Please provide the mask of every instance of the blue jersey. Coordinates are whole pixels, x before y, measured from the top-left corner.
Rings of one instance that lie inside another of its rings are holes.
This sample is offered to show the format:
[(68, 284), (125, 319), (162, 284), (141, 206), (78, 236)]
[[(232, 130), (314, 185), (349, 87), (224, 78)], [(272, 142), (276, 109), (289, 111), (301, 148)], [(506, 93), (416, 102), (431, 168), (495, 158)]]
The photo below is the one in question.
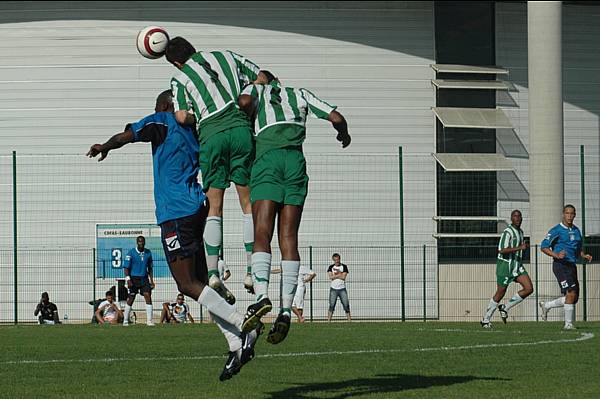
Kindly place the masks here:
[(149, 272), (151, 272), (153, 267), (152, 254), (150, 250), (145, 248), (143, 252), (138, 252), (137, 248), (132, 248), (128, 253), (125, 258), (124, 263), (124, 268), (129, 269), (130, 277), (147, 277)]
[(197, 179), (199, 168), (199, 146), (195, 132), (191, 128), (183, 127), (177, 123), (172, 113), (162, 112), (150, 115), (135, 123), (127, 125), (126, 130), (130, 129), (133, 133), (135, 142), (152, 142), (154, 185), (154, 194), (157, 224), (195, 214), (201, 207), (206, 197)]
[(552, 228), (541, 243), (541, 248), (552, 248), (553, 252), (558, 253), (564, 250), (566, 254), (564, 260), (575, 264), (582, 250), (582, 236), (580, 230), (574, 225), (570, 228), (561, 223)]

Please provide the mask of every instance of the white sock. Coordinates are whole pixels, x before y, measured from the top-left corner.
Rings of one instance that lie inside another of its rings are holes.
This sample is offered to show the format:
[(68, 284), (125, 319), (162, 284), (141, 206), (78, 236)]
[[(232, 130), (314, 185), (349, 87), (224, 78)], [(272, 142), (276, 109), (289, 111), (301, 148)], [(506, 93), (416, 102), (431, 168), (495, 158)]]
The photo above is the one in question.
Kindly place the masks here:
[(131, 306), (127, 305), (125, 306), (124, 317), (124, 322), (127, 323), (129, 322), (130, 313), (132, 308)]
[(211, 317), (215, 323), (219, 328), (224, 335), (227, 341), (231, 352), (237, 352), (242, 346), (242, 341), (239, 335), (239, 329), (232, 325), (213, 313), (211, 313)]
[(229, 304), (214, 290), (208, 286), (205, 286), (197, 302), (206, 307), (210, 313), (214, 314), (235, 327), (240, 331), (244, 319), (244, 315), (238, 313), (235, 307)]
[(300, 261), (282, 260), (281, 264), (282, 270), (282, 305), (281, 303), (282, 312), (291, 315), (291, 307), (296, 292), (298, 281), (298, 277), (300, 265)]
[(574, 320), (575, 310), (575, 304), (564, 304), (564, 309), (565, 325), (568, 324), (573, 324)]
[(547, 309), (555, 308), (559, 307), (563, 307), (565, 304), (565, 297), (563, 296), (551, 301), (545, 302), (544, 307)]
[(499, 304), (492, 299), (494, 298), (492, 298), (489, 303), (483, 320), (485, 322), (489, 322), (498, 305)]
[(244, 245), (246, 253), (247, 265), (247, 273), (251, 273), (252, 255), (254, 240), (253, 221), (252, 214), (243, 214), (243, 237)]
[(272, 255), (265, 252), (257, 252), (252, 254), (252, 269), (255, 293), (258, 302), (264, 297), (268, 297), (268, 290), (271, 267), (271, 263)]
[(219, 277), (218, 268), (219, 253), (220, 253), (222, 245), (222, 218), (217, 216), (212, 216), (207, 218), (205, 227), (204, 238), (207, 256), (206, 257), (208, 273), (209, 278), (213, 275)]
[(151, 322), (152, 321), (153, 313), (152, 315), (153, 308), (152, 304), (146, 304), (146, 308), (147, 322)]
[(505, 310), (507, 310), (508, 311), (510, 309), (523, 301), (523, 298), (519, 297), (518, 293), (514, 295), (505, 306)]

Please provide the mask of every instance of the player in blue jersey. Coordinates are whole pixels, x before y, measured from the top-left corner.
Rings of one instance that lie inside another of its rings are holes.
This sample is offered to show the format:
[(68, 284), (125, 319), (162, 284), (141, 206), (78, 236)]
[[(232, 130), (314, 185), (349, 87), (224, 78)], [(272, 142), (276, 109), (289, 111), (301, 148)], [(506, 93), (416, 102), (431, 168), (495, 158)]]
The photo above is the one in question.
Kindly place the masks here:
[(133, 142), (150, 142), (152, 146), (154, 178), (154, 196), (157, 222), (160, 226), (164, 252), (171, 272), (181, 292), (207, 308), (213, 319), (225, 336), (229, 345), (229, 354), (224, 368), (219, 378), (223, 381), (238, 373), (243, 365), (254, 357), (254, 345), (263, 328), (262, 324), (247, 334), (241, 332), (244, 315), (238, 312), (235, 307), (227, 303), (218, 293), (208, 286), (207, 268), (203, 240), (204, 227), (208, 211), (205, 202), (205, 196), (197, 179), (199, 169), (198, 158), (199, 147), (195, 132), (190, 128), (178, 125), (173, 115), (173, 103), (171, 91), (167, 90), (158, 96), (154, 113), (133, 124), (128, 124), (123, 132), (112, 136), (106, 143), (92, 145), (87, 154), (90, 158), (100, 155), (99, 161), (104, 160), (110, 151)]
[(153, 262), (151, 250), (145, 248), (145, 238), (139, 235), (136, 240), (137, 247), (130, 250), (124, 260), (124, 266), (123, 268), (128, 289), (128, 296), (124, 315), (123, 326), (129, 325), (129, 318), (131, 310), (137, 294), (141, 293), (144, 297), (146, 304), (147, 326), (154, 326), (152, 315), (153, 310), (152, 303), (151, 292), (155, 287), (152, 270), (153, 270)]
[(551, 229), (541, 243), (541, 249), (543, 253), (553, 258), (553, 271), (559, 284), (563, 296), (551, 301), (545, 302), (540, 302), (540, 306), (543, 320), (547, 320), (548, 311), (553, 308), (564, 307), (564, 317), (565, 319), (564, 330), (570, 330), (576, 329), (573, 324), (574, 320), (575, 308), (579, 295), (579, 283), (577, 277), (576, 262), (579, 256), (588, 262), (592, 262), (592, 256), (584, 252), (582, 248), (583, 241), (580, 230), (573, 224), (576, 214), (576, 208), (572, 205), (566, 205), (563, 209), (562, 222)]

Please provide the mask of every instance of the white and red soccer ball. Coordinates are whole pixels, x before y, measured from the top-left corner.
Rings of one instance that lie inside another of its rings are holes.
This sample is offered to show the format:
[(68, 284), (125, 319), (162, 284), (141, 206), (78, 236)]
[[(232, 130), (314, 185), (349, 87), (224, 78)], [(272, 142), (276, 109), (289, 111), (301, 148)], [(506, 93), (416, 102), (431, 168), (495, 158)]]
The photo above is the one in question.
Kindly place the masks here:
[(156, 59), (162, 57), (165, 53), (166, 47), (169, 40), (169, 36), (165, 29), (157, 26), (147, 26), (138, 33), (136, 42), (139, 53), (146, 58), (151, 59)]

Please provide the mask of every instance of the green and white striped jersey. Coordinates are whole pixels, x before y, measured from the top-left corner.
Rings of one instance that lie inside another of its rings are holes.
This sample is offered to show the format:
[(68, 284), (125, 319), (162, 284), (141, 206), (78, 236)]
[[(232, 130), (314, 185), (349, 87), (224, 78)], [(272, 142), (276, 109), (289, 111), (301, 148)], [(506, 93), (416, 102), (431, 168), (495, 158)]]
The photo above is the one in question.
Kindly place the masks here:
[(274, 81), (268, 85), (259, 85), (255, 84), (247, 86), (241, 93), (246, 94), (258, 99), (256, 110), (256, 124), (255, 133), (258, 137), (261, 132), (270, 127), (280, 124), (292, 124), (304, 127), (306, 123), (306, 119), (309, 112), (318, 118), (323, 119), (327, 119), (329, 114), (338, 107), (331, 105), (320, 99), (307, 89), (301, 88), (284, 87)]
[[(522, 230), (510, 224), (503, 232), (499, 241), (498, 250), (518, 247), (524, 243), (524, 235)], [(508, 254), (504, 254), (498, 253), (498, 260), (500, 261), (509, 262), (509, 267), (514, 270), (522, 265), (522, 259), (523, 251), (521, 250)]]
[[(173, 93), (175, 110), (192, 110), (196, 117), (200, 137), (204, 138), (215, 133), (235, 126), (239, 124), (240, 112), (235, 112), (235, 116), (231, 118), (218, 118), (218, 126), (209, 123), (211, 118), (222, 113), (229, 109), (237, 111), (237, 99), (243, 87), (256, 79), (260, 70), (258, 66), (246, 58), (231, 51), (214, 51), (212, 52), (197, 52), (186, 62), (180, 72), (172, 78), (171, 85)], [(230, 122), (233, 126), (227, 126)]]

